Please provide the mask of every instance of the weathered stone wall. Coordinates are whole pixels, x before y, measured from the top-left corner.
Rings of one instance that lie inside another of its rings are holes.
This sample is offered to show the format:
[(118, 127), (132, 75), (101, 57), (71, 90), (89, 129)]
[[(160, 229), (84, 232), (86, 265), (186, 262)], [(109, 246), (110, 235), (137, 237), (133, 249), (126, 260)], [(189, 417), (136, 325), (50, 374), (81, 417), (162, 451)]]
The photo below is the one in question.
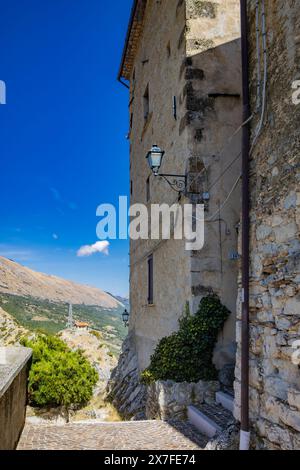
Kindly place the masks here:
[[(178, 196), (163, 180), (154, 178), (148, 166), (145, 156), (153, 144), (157, 144), (167, 152), (161, 169), (165, 173), (185, 174), (187, 162), (187, 132), (179, 133), (180, 118), (184, 113), (184, 103), (180, 103), (179, 96), (185, 84), (184, 75), (179, 75), (185, 58), (185, 2), (170, 0), (159, 2), (149, 0), (146, 8), (143, 31), (136, 56), (131, 81), (131, 99), (132, 127), (130, 137), (131, 144), (130, 165), (130, 176), (132, 183), (131, 204), (143, 203), (148, 205), (162, 203), (172, 204), (178, 202)], [(148, 366), (150, 357), (159, 339), (169, 334), (178, 328), (178, 318), (183, 312), (185, 304), (191, 298), (190, 265), (189, 258), (186, 254), (184, 242), (180, 240), (161, 241), (156, 240), (131, 241), (130, 254), (130, 303), (131, 307), (130, 330), (134, 332), (140, 371)], [(153, 253), (154, 267), (154, 305), (148, 305), (147, 257)], [(144, 111), (143, 98), (147, 85), (149, 86), (149, 115), (147, 120), (144, 119)], [(150, 177), (150, 201), (146, 200), (146, 179)], [(177, 96), (177, 119), (173, 116), (173, 97)]]
[(226, 1), (221, 0), (210, 2), (206, 1), (186, 0), (187, 18), (186, 44), (187, 66), (185, 70), (186, 83), (183, 93), (186, 105), (186, 114), (181, 120), (181, 129), (185, 128), (188, 134), (189, 166), (190, 175), (193, 180), (193, 189), (201, 193), (208, 192), (210, 200), (207, 204), (205, 231), (205, 244), (203, 249), (191, 254), (191, 279), (193, 311), (196, 311), (202, 296), (212, 291), (218, 294), (222, 302), (232, 313), (219, 337), (214, 356), (214, 361), (218, 369), (235, 362), (235, 330), (238, 263), (235, 254), (237, 250), (237, 226), (240, 216), (240, 183), (233, 187), (241, 172), (241, 134), (237, 130), (241, 124), (241, 80), (240, 37), (240, 18), (239, 1), (234, 0)]
[(135, 344), (135, 337), (130, 333), (122, 345), (122, 352), (118, 361), (118, 365), (113, 371), (107, 387), (107, 398), (118, 410), (121, 415), (124, 419), (133, 419), (140, 420), (145, 418), (146, 394), (146, 387), (140, 383), (136, 349)]
[[(185, 240), (132, 240), (130, 247), (130, 296), (131, 312), (129, 329), (133, 350), (126, 355), (132, 360), (132, 354), (137, 354), (137, 369), (139, 373), (149, 365), (150, 358), (159, 340), (178, 329), (178, 322), (188, 301), (193, 313), (197, 311), (201, 298), (214, 290), (232, 313), (219, 338), (214, 360), (218, 370), (235, 362), (235, 309), (237, 265), (234, 255), (237, 249), (237, 237), (236, 226), (239, 220), (240, 198), (231, 198), (221, 207), (240, 172), (240, 135), (232, 136), (241, 123), (241, 110), (239, 0), (204, 2), (196, 0), (167, 0), (161, 1), (147, 0), (143, 18), (139, 17), (139, 30), (130, 80), (130, 170), (131, 204), (144, 203), (150, 208), (151, 204), (173, 204), (178, 202), (178, 194), (172, 191), (166, 182), (153, 176), (147, 164), (145, 156), (154, 143), (166, 151), (161, 171), (165, 173), (188, 174), (188, 190), (194, 194), (193, 202), (202, 202), (203, 192), (209, 192), (210, 200), (206, 203), (207, 217), (212, 219), (206, 225), (204, 250), (191, 252), (185, 250)], [(147, 257), (153, 254), (154, 272), (154, 305), (148, 305)], [(127, 371), (124, 355), (115, 373), (114, 383), (119, 379), (124, 384), (122, 366)], [(150, 197), (147, 201), (147, 179), (149, 179)], [(190, 202), (188, 198), (182, 197), (180, 203)], [(176, 113), (173, 107), (176, 99)]]
[(187, 420), (187, 407), (190, 405), (198, 406), (204, 403), (210, 404), (215, 402), (215, 395), (220, 389), (219, 382), (207, 382), (201, 381), (197, 383), (176, 383), (172, 381), (159, 381), (147, 386), (146, 403), (146, 415), (147, 419), (178, 420)]
[(28, 367), (31, 355), (31, 350), (24, 348), (1, 348), (0, 375), (0, 450), (15, 450), (25, 422), (27, 395), (27, 389)]
[[(300, 449), (300, 367), (292, 362), (293, 347), (295, 341), (300, 339), (300, 299), (299, 292), (300, 270), (300, 244), (299, 240), (300, 226), (299, 156), (300, 148), (300, 107), (292, 104), (292, 82), (300, 78), (300, 0), (288, 1), (274, 0), (266, 3), (267, 43), (268, 63), (267, 110), (263, 129), (251, 157), (251, 236), (250, 333), (251, 337), (250, 352), (250, 411), (253, 430), (253, 445), (257, 448), (280, 449)], [(250, 52), (252, 111), (256, 111), (256, 56), (255, 33), (255, 2), (249, 0), (250, 28)], [(240, 418), (240, 348), (241, 324), (238, 320), (237, 328), (238, 348), (235, 389), (236, 393), (236, 419)], [(252, 139), (259, 119), (259, 109), (251, 123)], [(238, 299), (238, 312), (240, 307)]]
[[(219, 369), (235, 360), (235, 310), (237, 263), (231, 257), (237, 250), (236, 224), (239, 220), (240, 198), (231, 198), (220, 212), (220, 217), (217, 212), (239, 175), (240, 169), (239, 161), (240, 137), (236, 135), (231, 142), (231, 149), (225, 147), (229, 139), (241, 123), (240, 79), (239, 0), (207, 2), (166, 0), (162, 3), (148, 0), (142, 30), (131, 78), (130, 105), (131, 125), (130, 138), (131, 144), (130, 171), (132, 194), (130, 203), (166, 203), (170, 204), (178, 202), (178, 197), (164, 181), (151, 175), (145, 157), (154, 142), (166, 151), (161, 172), (182, 174), (189, 171), (189, 190), (198, 193), (196, 200), (201, 202), (203, 192), (210, 192), (207, 217), (212, 217), (212, 222), (207, 224), (205, 248), (200, 252), (186, 252), (184, 241), (177, 240), (163, 241), (148, 240), (131, 241), (130, 301), (131, 307), (130, 331), (134, 333), (140, 371), (146, 367), (157, 343), (163, 337), (169, 335), (178, 328), (178, 321), (188, 300), (192, 311), (196, 311), (202, 297), (213, 290), (220, 295), (222, 301), (233, 313), (220, 337), (215, 356), (215, 362)], [(149, 306), (147, 302), (147, 258), (151, 253), (154, 260), (154, 305)], [(144, 96), (148, 85), (149, 93), (149, 116), (144, 120)], [(146, 179), (150, 178), (150, 201), (146, 201)], [(174, 96), (177, 104), (175, 117), (172, 108)], [(225, 169), (232, 162), (233, 156), (237, 157), (229, 172)], [(225, 176), (219, 179), (225, 170)], [(183, 198), (180, 202), (189, 202)]]

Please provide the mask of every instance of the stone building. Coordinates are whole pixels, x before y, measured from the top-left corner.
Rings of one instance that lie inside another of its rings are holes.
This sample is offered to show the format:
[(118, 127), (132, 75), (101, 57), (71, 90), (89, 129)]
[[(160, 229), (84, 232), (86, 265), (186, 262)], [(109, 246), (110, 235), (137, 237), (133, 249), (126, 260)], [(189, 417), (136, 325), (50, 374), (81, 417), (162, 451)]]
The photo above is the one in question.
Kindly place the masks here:
[[(150, 356), (159, 339), (177, 329), (179, 318), (187, 301), (194, 313), (202, 296), (214, 290), (232, 313), (216, 345), (214, 361), (220, 371), (226, 365), (236, 363), (234, 416), (241, 421), (241, 305), (242, 299), (240, 258), (242, 251), (239, 243), (241, 214), (239, 177), (241, 173), (241, 136), (238, 130), (242, 124), (241, 105), (239, 1), (200, 2), (196, 0), (140, 1), (135, 2), (122, 61), (120, 78), (130, 82), (131, 203), (173, 203), (177, 197), (163, 180), (152, 176), (144, 156), (154, 143), (166, 151), (163, 167), (164, 173), (187, 173), (190, 190), (199, 202), (204, 193), (209, 193), (209, 201), (206, 205), (205, 247), (199, 252), (187, 252), (180, 241), (131, 241), (131, 314), (129, 335), (113, 379), (118, 384), (115, 395), (124, 410), (131, 412), (142, 406), (144, 388), (137, 385), (139, 373), (148, 365)], [(300, 326), (299, 261), (300, 245), (299, 192), (300, 104), (293, 96), (300, 81), (300, 0), (280, 1), (248, 0), (248, 29), (251, 109), (250, 198), (250, 420), (253, 448), (300, 449)], [(154, 276), (149, 302), (149, 271)]]
[[(188, 190), (197, 202), (203, 202), (204, 192), (209, 199), (206, 203), (205, 247), (200, 251), (185, 251), (185, 240), (131, 240), (130, 253), (130, 295), (131, 313), (128, 339), (124, 347), (128, 355), (120, 361), (119, 380), (133, 370), (132, 361), (137, 360), (136, 371), (140, 372), (148, 366), (151, 355), (159, 340), (178, 329), (178, 319), (182, 316), (187, 301), (193, 313), (197, 310), (201, 298), (211, 292), (216, 292), (232, 313), (224, 328), (216, 347), (214, 360), (218, 369), (235, 364), (235, 329), (237, 285), (237, 227), (240, 216), (239, 179), (240, 173), (240, 135), (235, 132), (241, 124), (240, 29), (239, 0), (200, 2), (196, 0), (147, 0), (136, 0), (134, 4), (120, 70), (120, 79), (130, 84), (129, 112), (130, 116), (130, 172), (131, 204), (173, 204), (178, 202), (178, 196), (163, 179), (154, 177), (149, 168), (145, 156), (154, 143), (165, 151), (162, 173), (186, 174), (188, 178)], [(180, 203), (190, 202), (188, 198), (181, 197)], [(235, 196), (226, 201), (231, 190)]]
[[(300, 449), (300, 376), (298, 356), (300, 333), (300, 299), (299, 292), (300, 270), (299, 258), (300, 210), (299, 170), (300, 160), (300, 105), (293, 104), (293, 83), (300, 78), (300, 0), (290, 1), (273, 0), (265, 2), (267, 43), (267, 78), (266, 109), (261, 132), (251, 156), (250, 190), (251, 194), (250, 276), (250, 417), (254, 439), (253, 444), (256, 448), (263, 447), (271, 449)], [(251, 123), (251, 139), (254, 140), (258, 122), (261, 116), (262, 102), (257, 107), (257, 62), (255, 1), (248, 1), (249, 15), (250, 79), (251, 105), (253, 116)], [(240, 418), (240, 353), (241, 321), (237, 322), (237, 337), (238, 345), (235, 392), (236, 402), (236, 418)], [(261, 55), (261, 70), (263, 73), (263, 55)], [(240, 308), (238, 299), (238, 313)]]

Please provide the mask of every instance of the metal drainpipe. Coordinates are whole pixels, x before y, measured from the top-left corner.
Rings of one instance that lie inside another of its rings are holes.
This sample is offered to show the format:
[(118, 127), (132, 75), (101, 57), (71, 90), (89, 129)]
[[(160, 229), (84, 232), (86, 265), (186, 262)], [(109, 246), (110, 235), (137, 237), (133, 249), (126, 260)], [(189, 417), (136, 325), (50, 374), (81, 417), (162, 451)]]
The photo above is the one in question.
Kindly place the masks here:
[(249, 402), (249, 264), (250, 240), (249, 233), (250, 219), (249, 212), (250, 204), (249, 181), (249, 164), (250, 142), (249, 122), (250, 112), (249, 73), (249, 66), (248, 59), (249, 55), (248, 44), (248, 29), (247, 0), (241, 0), (240, 4), (241, 8), (241, 36), (242, 58), (242, 76), (243, 98), (243, 121), (244, 123), (242, 137), (242, 322), (241, 345), (241, 422), (240, 445), (240, 450), (249, 450), (250, 444)]

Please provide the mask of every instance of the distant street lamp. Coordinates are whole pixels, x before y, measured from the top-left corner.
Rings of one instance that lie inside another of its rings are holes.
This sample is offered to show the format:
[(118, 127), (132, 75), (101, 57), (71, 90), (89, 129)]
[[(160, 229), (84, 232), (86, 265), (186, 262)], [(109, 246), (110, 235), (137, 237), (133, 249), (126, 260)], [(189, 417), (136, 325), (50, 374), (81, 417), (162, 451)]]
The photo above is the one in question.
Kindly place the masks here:
[(128, 327), (129, 323), (129, 314), (126, 308), (122, 314), (122, 317), (125, 327)]
[[(165, 152), (165, 151), (161, 150), (155, 143), (147, 154), (146, 156), (149, 166), (155, 177), (158, 176), (162, 177), (169, 185), (174, 191), (181, 193), (186, 193), (187, 187), (187, 175), (167, 174), (163, 174), (159, 172)], [(172, 180), (169, 179), (172, 178)]]

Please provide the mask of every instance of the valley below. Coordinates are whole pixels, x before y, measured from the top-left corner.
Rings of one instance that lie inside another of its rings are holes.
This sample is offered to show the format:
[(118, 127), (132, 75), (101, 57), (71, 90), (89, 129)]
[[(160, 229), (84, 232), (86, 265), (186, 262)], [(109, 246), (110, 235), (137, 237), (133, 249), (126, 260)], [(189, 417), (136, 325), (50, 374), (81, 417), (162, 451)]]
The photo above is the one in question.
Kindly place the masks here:
[[(0, 257), (0, 346), (18, 346), (24, 337), (31, 339), (41, 335), (57, 336), (73, 351), (80, 350), (98, 374), (98, 380), (94, 388), (91, 400), (82, 409), (70, 408), (66, 411), (63, 407), (27, 407), (27, 420), (34, 423), (45, 422), (56, 424), (68, 421), (84, 421), (88, 420), (111, 421), (117, 421), (121, 419), (116, 411), (105, 399), (105, 391), (112, 369), (116, 366), (121, 349), (122, 343), (127, 333), (122, 320), (124, 305), (121, 301), (110, 294), (93, 287), (79, 285), (65, 280), (35, 272), (12, 261)], [(73, 326), (68, 325), (68, 314), (70, 302), (72, 303), (73, 319)], [(81, 323), (88, 324), (87, 328), (75, 327)], [(62, 291), (65, 284), (66, 292)], [(82, 291), (83, 298), (79, 297)]]

